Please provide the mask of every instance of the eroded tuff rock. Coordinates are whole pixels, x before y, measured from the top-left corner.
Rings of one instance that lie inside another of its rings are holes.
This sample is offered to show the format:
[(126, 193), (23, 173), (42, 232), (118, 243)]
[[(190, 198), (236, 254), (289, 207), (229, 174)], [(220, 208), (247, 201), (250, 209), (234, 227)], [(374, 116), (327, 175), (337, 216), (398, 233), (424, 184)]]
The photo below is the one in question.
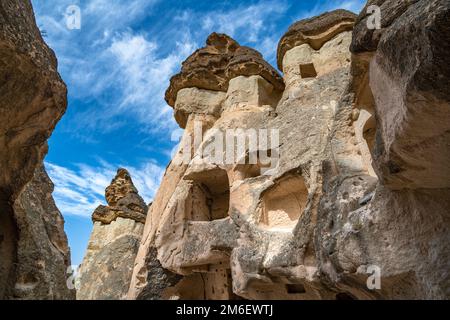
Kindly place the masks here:
[(43, 166), (38, 167), (32, 180), (25, 187), (14, 204), (14, 212), (16, 223), (20, 226), (18, 232), (16, 280), (12, 297), (16, 299), (47, 299), (51, 300), (74, 299), (75, 291), (68, 288), (67, 279), (69, 278), (68, 269), (70, 265), (70, 251), (64, 229), (64, 219), (55, 204), (52, 195), (54, 187)]
[(92, 217), (93, 221), (101, 222), (104, 224), (109, 224), (119, 217), (134, 220), (143, 224), (145, 223), (147, 211), (147, 206), (143, 200), (139, 195), (137, 190), (133, 183), (130, 175), (126, 169), (119, 169), (116, 176), (110, 185), (106, 188), (105, 195), (108, 205), (107, 207), (103, 206), (99, 206), (94, 212)]
[(450, 120), (449, 105), (450, 69), (448, 61), (448, 53), (450, 49), (449, 23), (450, 1), (435, 0), (431, 1), (370, 1), (369, 4), (375, 3), (381, 7), (382, 29), (373, 32), (365, 28), (367, 17), (361, 15), (355, 30), (351, 49), (355, 54), (353, 72), (357, 78), (367, 79), (354, 84), (361, 104), (370, 109), (376, 103), (375, 114), (378, 120), (378, 128), (373, 153), (378, 175), (385, 185), (395, 189), (450, 188), (450, 164), (448, 160), (450, 156)]
[(329, 13), (325, 13), (319, 16), (299, 21), (293, 24), (283, 36), (279, 43), (277, 53), (278, 59), (277, 63), (280, 70), (283, 70), (283, 65), (282, 60), (288, 50), (303, 44), (309, 44), (310, 47), (316, 50), (320, 49), (324, 44), (333, 38), (338, 34), (343, 32), (352, 30), (356, 18), (355, 14), (346, 10), (336, 10)]
[[(382, 6), (383, 30), (368, 31), (365, 11), (357, 18), (351, 13), (340, 10), (302, 21), (293, 25), (281, 40), (278, 49), (278, 63), (284, 74), (285, 89), (280, 96), (268, 78), (258, 74), (238, 74), (231, 79), (213, 72), (216, 87), (203, 86), (202, 82), (186, 81), (180, 91), (171, 85), (171, 105), (183, 112), (187, 125), (179, 150), (167, 170), (148, 215), (127, 298), (178, 299), (385, 299), (414, 298), (449, 299), (450, 237), (448, 172), (449, 130), (448, 41), (440, 41), (449, 35), (448, 1), (368, 1)], [(238, 129), (279, 129), (279, 145), (269, 149), (278, 161), (269, 174), (264, 174), (263, 156), (268, 150), (246, 148), (245, 159), (258, 155), (255, 164), (249, 164), (203, 161), (202, 154), (212, 146), (217, 130)], [(203, 65), (191, 70), (191, 78), (210, 77), (209, 72), (217, 70), (205, 62), (202, 54), (193, 54), (184, 65)], [(236, 44), (226, 37), (221, 46), (207, 46), (208, 50), (232, 51)], [(380, 271), (381, 288), (371, 288), (367, 283), (374, 269)], [(202, 138), (198, 143), (188, 144), (196, 131)], [(190, 150), (191, 160), (182, 162), (186, 150)], [(164, 279), (156, 288), (153, 280)]]
[(107, 300), (123, 299), (128, 291), (134, 262), (141, 238), (148, 208), (138, 193), (127, 170), (119, 169), (116, 176), (106, 189), (105, 197), (109, 206), (99, 206), (92, 215), (94, 226), (85, 256), (79, 270), (79, 287), (77, 291), (77, 300)]
[[(187, 88), (194, 88), (226, 92), (228, 88), (229, 80), (238, 76), (243, 76), (260, 75), (272, 85), (276, 91), (283, 91), (284, 87), (282, 79), (274, 68), (264, 60), (261, 54), (252, 48), (241, 46), (233, 39), (224, 34), (213, 33), (208, 38), (206, 42), (206, 47), (200, 49), (195, 52), (183, 63), (181, 72), (173, 77), (170, 82), (170, 85), (166, 93), (166, 102), (174, 108), (176, 101), (178, 92), (182, 89)], [(188, 114), (175, 111), (175, 117), (180, 126), (184, 128), (186, 124)]]
[[(53, 51), (45, 44), (37, 27), (30, 1), (6, 0), (0, 2), (0, 174), (0, 298), (19, 298), (36, 299), (69, 298), (73, 296), (63, 284), (67, 278), (66, 269), (70, 261), (67, 250), (67, 241), (63, 235), (63, 223), (51, 197), (51, 184), (42, 168), (42, 161), (47, 151), (47, 141), (55, 126), (66, 110), (66, 88), (57, 71), (57, 62)], [(36, 261), (30, 257), (36, 257), (41, 253), (40, 259)]]

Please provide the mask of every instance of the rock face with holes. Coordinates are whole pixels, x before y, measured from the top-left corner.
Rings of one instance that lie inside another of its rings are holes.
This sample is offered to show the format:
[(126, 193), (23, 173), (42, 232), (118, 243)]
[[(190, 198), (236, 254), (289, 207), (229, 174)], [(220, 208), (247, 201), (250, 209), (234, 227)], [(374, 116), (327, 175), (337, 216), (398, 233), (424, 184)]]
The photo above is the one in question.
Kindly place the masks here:
[(43, 159), (47, 151), (47, 141), (55, 126), (66, 110), (66, 88), (57, 71), (57, 62), (53, 51), (45, 44), (37, 27), (30, 1), (6, 0), (0, 2), (0, 174), (0, 299), (70, 299), (74, 297), (74, 292), (66, 287), (67, 269), (70, 264), (69, 252), (63, 226), (64, 222), (51, 197), (53, 187), (43, 168)]
[[(370, 1), (366, 6), (378, 5), (381, 11), (381, 30), (367, 29), (369, 17), (365, 8), (357, 19), (352, 42), (352, 81), (349, 92), (343, 99), (353, 102), (353, 110), (340, 108), (334, 140), (332, 144), (334, 150), (341, 149), (335, 163), (325, 163), (324, 196), (321, 201), (316, 241), (324, 278), (357, 298), (375, 298), (448, 299), (450, 295), (450, 212), (448, 208), (450, 197), (450, 168), (448, 160), (450, 149), (450, 96), (448, 90), (450, 83), (449, 52), (450, 6), (449, 1)], [(369, 152), (360, 150), (365, 159), (371, 156), (372, 167), (378, 181), (373, 181), (373, 175), (357, 172), (344, 160), (351, 150), (350, 146), (343, 148), (343, 138), (352, 126), (359, 141), (366, 140)], [(368, 290), (365, 282), (368, 267), (378, 266), (381, 276), (381, 290)]]
[(449, 35), (448, 2), (437, 1), (411, 1), (404, 5), (396, 1), (372, 1), (367, 5), (378, 4), (385, 14), (381, 30), (368, 31), (366, 10), (359, 17), (347, 11), (339, 10), (295, 23), (281, 39), (278, 48), (278, 66), (283, 72), (283, 79), (253, 50), (235, 60), (242, 50), (237, 42), (224, 35), (211, 34), (206, 45), (187, 59), (180, 74), (173, 78), (166, 96), (181, 126), (186, 128), (177, 153), (169, 166), (148, 215), (128, 294), (129, 299), (379, 299), (420, 298), (445, 299), (450, 297), (449, 286), (450, 255), (448, 167), (449, 140), (447, 136), (450, 112), (448, 88), (448, 46), (436, 40)]
[(142, 234), (146, 215), (148, 208), (138, 193), (127, 170), (119, 169), (110, 186), (106, 188), (105, 196), (109, 206), (99, 206), (92, 215), (94, 225), (87, 251), (79, 270), (77, 300), (104, 300), (123, 299), (128, 290), (134, 261)]

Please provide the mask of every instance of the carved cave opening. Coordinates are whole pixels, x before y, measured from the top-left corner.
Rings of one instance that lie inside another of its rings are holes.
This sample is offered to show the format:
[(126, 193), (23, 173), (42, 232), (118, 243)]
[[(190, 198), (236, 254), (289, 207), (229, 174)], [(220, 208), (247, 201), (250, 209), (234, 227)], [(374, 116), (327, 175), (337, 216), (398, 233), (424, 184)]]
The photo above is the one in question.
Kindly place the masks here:
[(313, 63), (306, 63), (304, 64), (300, 64), (300, 74), (303, 79), (308, 78), (316, 78), (317, 76), (317, 72)]
[(223, 219), (228, 217), (230, 198), (230, 188), (228, 176), (226, 171), (221, 169), (216, 170), (203, 174), (194, 180), (193, 196), (193, 210), (191, 220), (194, 221), (211, 221)]
[(287, 293), (290, 294), (302, 294), (306, 293), (306, 289), (305, 289), (304, 285), (300, 284), (287, 284), (286, 287)]
[(220, 269), (213, 272), (195, 273), (184, 277), (179, 283), (172, 287), (167, 288), (163, 294), (163, 299), (176, 300), (240, 300), (243, 299), (233, 293), (232, 288), (231, 270), (227, 269)]
[(262, 201), (262, 215), (260, 223), (265, 228), (275, 231), (290, 231), (294, 228), (304, 211), (305, 210), (308, 197), (308, 191), (304, 179), (299, 175), (289, 175), (276, 182), (274, 186), (264, 193)]

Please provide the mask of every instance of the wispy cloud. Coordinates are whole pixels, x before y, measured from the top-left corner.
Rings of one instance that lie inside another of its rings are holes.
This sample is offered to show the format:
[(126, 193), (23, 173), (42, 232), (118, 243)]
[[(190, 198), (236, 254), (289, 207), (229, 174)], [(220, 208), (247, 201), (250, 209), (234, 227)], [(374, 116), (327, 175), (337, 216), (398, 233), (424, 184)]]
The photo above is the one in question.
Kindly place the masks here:
[(65, 215), (72, 215), (84, 217), (90, 217), (92, 213), (98, 205), (105, 204), (104, 194), (105, 188), (109, 185), (116, 174), (117, 168), (122, 167), (126, 168), (130, 173), (134, 183), (140, 194), (147, 203), (151, 201), (157, 189), (164, 171), (164, 169), (151, 160), (138, 167), (111, 164), (100, 159), (97, 167), (81, 164), (75, 165), (73, 169), (66, 168), (52, 163), (45, 163), (47, 171), (55, 186), (53, 196), (58, 207)]
[(325, 12), (330, 11), (337, 9), (345, 9), (354, 12), (358, 14), (364, 6), (367, 0), (338, 0), (340, 1), (332, 0), (320, 0), (315, 3), (314, 7), (310, 10), (304, 10), (298, 15), (297, 20), (308, 18), (321, 14)]
[(253, 46), (255, 49), (259, 50), (268, 61), (272, 61), (275, 57), (277, 41), (280, 30), (276, 30), (276, 21), (288, 11), (290, 5), (285, 1), (266, 1), (258, 2), (252, 5), (242, 4), (230, 10), (218, 10), (209, 12), (205, 19), (201, 19), (202, 27), (207, 33), (214, 32), (226, 33), (232, 37), (238, 38)]
[[(47, 40), (57, 53), (60, 63), (60, 70), (69, 87), (69, 95), (75, 99), (89, 101), (97, 107), (77, 111), (69, 129), (78, 135), (80, 131), (85, 135), (111, 132), (119, 129), (127, 124), (123, 116), (138, 123), (140, 130), (171, 130), (176, 126), (171, 110), (164, 101), (164, 91), (167, 87), (170, 77), (175, 73), (185, 58), (194, 50), (188, 38), (180, 38), (168, 53), (161, 54), (159, 50), (160, 44), (148, 34), (142, 31), (137, 32), (132, 29), (132, 25), (141, 23), (144, 19), (153, 14), (152, 8), (159, 1), (155, 0), (141, 0), (121, 1), (93, 0), (86, 2), (67, 0), (61, 0), (54, 6), (50, 2), (40, 3), (36, 14), (38, 22), (48, 35)], [(80, 6), (82, 19), (81, 30), (68, 30), (65, 26), (64, 14), (67, 7), (75, 3)]]
[(226, 33), (232, 37), (245, 32), (247, 40), (254, 43), (265, 36), (261, 34), (271, 28), (270, 16), (275, 17), (278, 15), (285, 13), (288, 7), (285, 1), (262, 1), (258, 3), (250, 6), (244, 5), (239, 6), (231, 10), (225, 11), (211, 11), (203, 21), (203, 28), (209, 31), (213, 30)]
[(193, 44), (188, 41), (176, 43), (174, 49), (169, 55), (160, 58), (158, 55), (159, 46), (156, 42), (147, 40), (144, 35), (134, 35), (130, 33), (126, 33), (120, 35), (113, 39), (112, 43), (108, 50), (113, 56), (115, 63), (119, 68), (118, 75), (117, 86), (121, 88), (123, 94), (119, 101), (115, 112), (120, 113), (127, 111), (135, 112), (139, 119), (147, 123), (158, 124), (158, 126), (152, 126), (156, 129), (175, 129), (174, 123), (167, 120), (172, 118), (172, 109), (168, 107), (163, 98), (170, 78), (180, 66), (182, 60), (186, 58), (195, 48)]

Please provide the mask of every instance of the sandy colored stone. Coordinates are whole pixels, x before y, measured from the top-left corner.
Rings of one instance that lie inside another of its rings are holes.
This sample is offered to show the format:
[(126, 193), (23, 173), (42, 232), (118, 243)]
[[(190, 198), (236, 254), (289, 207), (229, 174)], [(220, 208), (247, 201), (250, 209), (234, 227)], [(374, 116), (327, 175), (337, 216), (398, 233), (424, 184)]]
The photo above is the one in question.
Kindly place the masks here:
[(283, 66), (284, 78), (287, 88), (286, 93), (291, 88), (298, 92), (298, 83), (305, 79), (319, 77), (348, 65), (351, 59), (351, 55), (348, 49), (352, 39), (350, 30), (339, 34), (322, 46), (319, 50), (315, 50), (308, 44), (302, 44), (291, 49), (286, 52), (283, 59)]
[[(351, 35), (355, 16), (345, 11), (337, 11), (295, 23), (280, 42), (278, 58), (283, 67), (285, 88), (281, 95), (263, 75), (237, 75), (220, 88), (227, 92), (221, 109), (202, 131), (203, 141), (191, 150), (192, 160), (180, 166), (174, 166), (182, 156), (179, 150), (168, 169), (147, 220), (128, 295), (129, 299), (143, 298), (180, 300), (189, 299), (276, 299), (299, 300), (324, 299), (338, 300), (359, 299), (449, 299), (449, 258), (450, 231), (448, 172), (448, 124), (447, 55), (447, 44), (437, 41), (448, 35), (448, 2), (436, 1), (410, 1), (407, 6), (398, 1), (369, 1), (380, 4), (388, 12), (389, 22), (380, 32), (363, 32), (364, 12), (360, 16)], [(270, 147), (271, 154), (280, 154), (271, 174), (264, 174), (263, 160), (265, 150), (246, 148), (242, 158), (258, 157), (256, 162), (243, 164), (211, 161), (216, 156), (205, 159), (205, 150), (211, 150), (219, 133), (228, 130), (256, 130), (270, 128), (279, 129), (279, 145)], [(185, 108), (188, 121), (183, 139), (189, 139), (195, 117), (202, 113), (199, 108)], [(380, 269), (381, 288), (372, 288), (368, 285), (373, 267)], [(187, 105), (196, 99), (178, 95)], [(232, 42), (224, 41), (221, 49), (236, 46)], [(163, 279), (154, 290), (155, 279)], [(197, 91), (189, 88), (190, 95)]]
[(116, 176), (105, 190), (105, 197), (109, 206), (100, 206), (94, 212), (92, 217), (94, 224), (87, 250), (79, 270), (79, 277), (77, 281), (77, 300), (112, 300), (125, 299), (129, 288), (135, 260), (144, 228), (145, 219), (148, 209), (133, 183), (129, 172), (125, 169), (119, 169)]
[(115, 300), (124, 299), (128, 290), (132, 272), (133, 264), (143, 231), (144, 224), (130, 219), (119, 218), (107, 225), (95, 221), (94, 226), (85, 256), (79, 270), (79, 287), (77, 291), (77, 300)]
[(104, 224), (108, 224), (115, 220), (118, 217), (134, 220), (138, 222), (145, 223), (147, 211), (147, 206), (143, 200), (139, 195), (137, 190), (133, 183), (130, 175), (127, 170), (122, 168), (118, 170), (117, 174), (105, 191), (105, 197), (108, 203), (108, 206), (99, 206), (94, 212), (92, 216), (92, 220), (101, 222)]
[[(187, 168), (187, 164), (185, 160), (185, 154), (193, 155), (195, 151), (193, 141), (195, 122), (198, 121), (203, 133), (213, 125), (217, 119), (215, 116), (201, 113), (193, 113), (188, 117), (186, 127), (178, 149), (175, 154), (164, 175), (160, 187), (148, 212), (142, 239), (136, 259), (127, 299), (160, 299), (165, 296), (165, 289), (176, 285), (182, 278), (175, 275), (162, 267), (160, 262), (156, 259), (157, 251), (155, 247), (155, 240), (158, 234), (158, 229), (160, 222), (165, 217), (162, 213), (168, 205)], [(181, 95), (177, 99), (176, 104), (188, 104), (193, 98)], [(155, 286), (151, 281), (156, 278), (161, 283)], [(188, 141), (191, 143), (189, 150), (185, 146)]]
[(281, 77), (275, 69), (263, 59), (261, 54), (257, 51), (251, 48), (240, 46), (235, 40), (224, 34), (211, 33), (206, 42), (206, 47), (199, 49), (184, 61), (180, 73), (172, 77), (169, 87), (166, 92), (165, 99), (169, 105), (174, 106), (177, 96), (178, 91), (184, 88), (190, 88), (194, 87), (202, 89), (227, 92), (229, 80), (240, 75), (246, 76), (259, 75), (263, 77), (274, 86), (275, 89), (281, 91), (285, 88)]
[(283, 59), (286, 52), (295, 47), (305, 44), (309, 44), (314, 50), (318, 50), (327, 42), (339, 34), (345, 31), (352, 31), (356, 19), (356, 15), (350, 11), (339, 9), (314, 17), (296, 22), (287, 31), (280, 40), (277, 52), (278, 69), (283, 70)]
[(212, 116), (216, 118), (220, 117), (222, 110), (222, 104), (225, 98), (225, 93), (220, 91), (215, 91), (200, 89), (195, 87), (191, 88), (185, 88), (178, 91), (177, 98), (174, 108), (175, 112), (174, 117), (181, 128), (185, 128), (190, 114), (203, 114)]
[(367, 21), (361, 16), (356, 27), (351, 49), (354, 53), (353, 73), (356, 80), (353, 86), (357, 96), (357, 108), (367, 109), (379, 120), (374, 147), (375, 168), (383, 183), (395, 189), (408, 188), (449, 188), (450, 168), (447, 160), (450, 155), (448, 146), (449, 142), (449, 99), (447, 91), (450, 84), (450, 69), (447, 62), (448, 41), (445, 40), (449, 26), (445, 17), (448, 16), (450, 5), (447, 1), (411, 1), (406, 3), (397, 1), (379, 1), (382, 14), (382, 29), (376, 34), (363, 28)]

